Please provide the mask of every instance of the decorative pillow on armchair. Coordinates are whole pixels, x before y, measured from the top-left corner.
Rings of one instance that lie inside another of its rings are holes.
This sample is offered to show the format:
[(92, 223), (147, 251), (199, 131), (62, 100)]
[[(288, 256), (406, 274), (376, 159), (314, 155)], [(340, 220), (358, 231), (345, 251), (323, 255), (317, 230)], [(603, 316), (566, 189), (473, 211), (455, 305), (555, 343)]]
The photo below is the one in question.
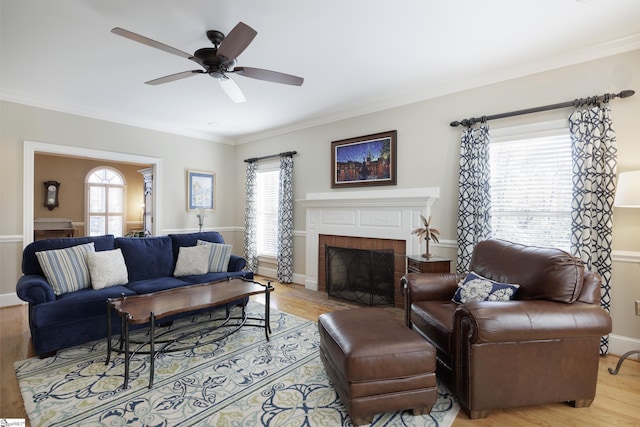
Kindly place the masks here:
[(459, 304), (474, 301), (508, 301), (513, 299), (520, 285), (513, 284), (507, 284), (496, 282), (481, 276), (474, 272), (470, 272), (463, 281), (459, 284), (452, 301)]

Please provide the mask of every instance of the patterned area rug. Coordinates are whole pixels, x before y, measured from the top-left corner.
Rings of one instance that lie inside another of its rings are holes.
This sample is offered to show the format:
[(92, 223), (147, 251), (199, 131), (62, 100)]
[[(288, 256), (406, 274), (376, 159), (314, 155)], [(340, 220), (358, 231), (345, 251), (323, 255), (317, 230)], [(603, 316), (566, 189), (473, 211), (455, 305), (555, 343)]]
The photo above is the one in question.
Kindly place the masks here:
[[(266, 342), (263, 329), (245, 326), (241, 330), (218, 342), (189, 350), (161, 355), (156, 359), (154, 388), (149, 391), (149, 357), (137, 354), (131, 362), (131, 377), (128, 389), (123, 390), (124, 367), (122, 356), (112, 356), (109, 365), (105, 367), (107, 340), (98, 341), (58, 352), (56, 356), (42, 360), (34, 358), (15, 363), (15, 367), (27, 413), (33, 426), (193, 426), (349, 426), (353, 425), (326, 375), (318, 354), (319, 338), (316, 323), (271, 309), (271, 340)], [(372, 426), (451, 426), (459, 408), (450, 392), (439, 385), (437, 402), (430, 415), (414, 417), (410, 411), (382, 414), (375, 417)], [(183, 327), (197, 329), (204, 315), (174, 323), (171, 328)], [(265, 307), (256, 302), (250, 302), (248, 308), (249, 316), (262, 317)], [(208, 337), (195, 336), (194, 340), (204, 340)]]

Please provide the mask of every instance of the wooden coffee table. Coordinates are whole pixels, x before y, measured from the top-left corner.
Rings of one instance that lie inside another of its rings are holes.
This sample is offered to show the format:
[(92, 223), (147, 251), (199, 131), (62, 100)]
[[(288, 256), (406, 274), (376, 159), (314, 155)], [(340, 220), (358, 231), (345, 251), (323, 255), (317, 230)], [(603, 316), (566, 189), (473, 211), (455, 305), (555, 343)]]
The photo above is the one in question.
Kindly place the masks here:
[[(124, 353), (125, 361), (124, 389), (128, 388), (130, 359), (136, 354), (150, 354), (150, 375), (149, 388), (153, 387), (154, 371), (154, 362), (157, 355), (164, 352), (174, 352), (209, 344), (223, 339), (237, 331), (243, 326), (251, 326), (264, 328), (267, 341), (269, 340), (270, 326), (269, 322), (270, 314), (270, 292), (274, 289), (269, 282), (267, 285), (241, 278), (235, 278), (226, 280), (182, 287), (149, 294), (107, 299), (108, 333), (108, 352), (105, 366), (109, 363), (112, 350), (120, 354)], [(169, 316), (187, 312), (219, 306), (226, 305), (226, 316), (206, 320), (217, 321), (221, 323), (197, 331), (174, 335), (170, 340), (157, 340), (169, 332), (156, 335), (156, 322)], [(241, 306), (241, 316), (231, 316), (231, 303), (243, 298), (257, 294), (265, 294), (265, 319), (246, 316), (245, 305)], [(222, 334), (218, 334), (213, 338), (189, 347), (173, 347), (177, 341), (191, 334), (209, 333), (219, 328), (230, 328)], [(114, 350), (112, 344), (111, 311), (116, 311), (122, 321), (118, 350)], [(149, 333), (145, 341), (131, 341), (129, 326), (149, 323)], [(130, 343), (139, 344), (132, 353)], [(248, 319), (257, 323), (247, 323)], [(155, 344), (161, 344), (158, 349)], [(143, 350), (147, 345), (149, 350)]]

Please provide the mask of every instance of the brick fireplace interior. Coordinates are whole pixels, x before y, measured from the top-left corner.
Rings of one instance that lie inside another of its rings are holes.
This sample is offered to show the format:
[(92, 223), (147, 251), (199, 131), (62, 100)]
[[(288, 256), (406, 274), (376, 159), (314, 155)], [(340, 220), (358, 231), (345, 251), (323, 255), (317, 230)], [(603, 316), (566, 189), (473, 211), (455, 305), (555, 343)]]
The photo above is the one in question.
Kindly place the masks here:
[(382, 239), (347, 236), (340, 236), (319, 234), (319, 239), (318, 262), (318, 291), (327, 292), (326, 263), (325, 255), (327, 246), (342, 248), (370, 250), (393, 250), (394, 262), (394, 277), (393, 281), (394, 295), (394, 306), (398, 308), (403, 308), (403, 295), (400, 286), (400, 280), (406, 271), (406, 240)]

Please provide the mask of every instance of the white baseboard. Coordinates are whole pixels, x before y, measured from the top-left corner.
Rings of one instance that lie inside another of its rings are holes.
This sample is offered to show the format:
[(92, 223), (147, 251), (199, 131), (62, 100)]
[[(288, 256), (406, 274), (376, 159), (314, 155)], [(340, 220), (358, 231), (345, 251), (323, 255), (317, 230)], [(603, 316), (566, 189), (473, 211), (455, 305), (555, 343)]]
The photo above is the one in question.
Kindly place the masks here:
[[(272, 268), (258, 267), (258, 275), (277, 280), (277, 270)], [(292, 279), (293, 283), (297, 284), (304, 285), (305, 281), (305, 275), (298, 274), (294, 274)]]
[[(619, 356), (629, 351), (640, 350), (640, 339), (613, 334), (609, 334), (609, 354)], [(629, 358), (636, 360), (640, 360), (640, 355), (634, 355)]]
[(26, 302), (21, 300), (17, 295), (16, 293), (9, 293), (7, 294), (0, 294), (0, 308), (2, 307), (6, 307), (24, 304), (26, 304)]

